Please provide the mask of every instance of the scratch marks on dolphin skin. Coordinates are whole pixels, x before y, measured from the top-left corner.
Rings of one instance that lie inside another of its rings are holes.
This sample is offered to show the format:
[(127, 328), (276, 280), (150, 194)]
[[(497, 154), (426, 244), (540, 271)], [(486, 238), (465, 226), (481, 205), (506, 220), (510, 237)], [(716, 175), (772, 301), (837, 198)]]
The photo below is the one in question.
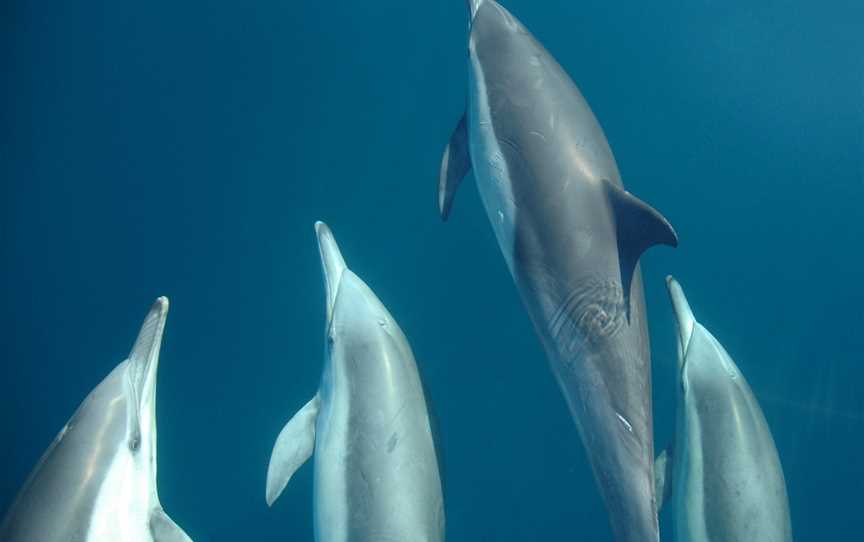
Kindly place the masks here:
[(618, 419), (624, 426), (627, 430), (628, 432), (632, 433), (633, 431), (632, 425), (629, 422), (625, 417), (620, 414), (621, 413), (616, 412), (616, 415)]
[(397, 445), (399, 440), (398, 433), (394, 432), (389, 439), (387, 445), (387, 453), (389, 454), (393, 452)]
[(619, 283), (610, 280), (598, 279), (587, 282), (571, 291), (550, 319), (550, 330), (563, 352), (572, 353), (580, 351), (588, 344), (596, 344), (615, 336), (623, 326), (626, 320), (626, 311), (623, 298), (623, 292)]
[(530, 131), (529, 134), (530, 135), (534, 136), (540, 139), (545, 143), (547, 140), (544, 134), (538, 131)]

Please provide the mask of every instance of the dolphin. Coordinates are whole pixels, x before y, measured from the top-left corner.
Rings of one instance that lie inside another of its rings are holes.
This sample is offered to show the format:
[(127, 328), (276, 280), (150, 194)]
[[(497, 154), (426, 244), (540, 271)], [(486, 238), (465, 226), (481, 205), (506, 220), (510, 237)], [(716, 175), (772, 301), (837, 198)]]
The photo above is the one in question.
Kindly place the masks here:
[(444, 514), (442, 488), (431, 424), (421, 379), (409, 344), (397, 323), (369, 287), (347, 267), (331, 231), (325, 224), (319, 222), (315, 225), (324, 274), (327, 314), (324, 369), (319, 390), (313, 398), (287, 422), (276, 440), (267, 472), (266, 499), (269, 506), (278, 498), (293, 474), (314, 453), (314, 516), (315, 538), (317, 542), (440, 542), (444, 540)]
[(602, 130), (584, 97), (559, 64), (510, 12), (492, 0), (469, 0), (470, 13), (468, 105), (444, 151), (439, 178), (439, 211), (446, 221), (461, 179), (472, 171), (503, 256), (521, 295), (576, 424), (609, 514), (616, 540), (645, 542), (659, 539), (653, 477), (653, 431), (649, 342), (638, 259), (645, 250), (658, 243), (677, 247), (677, 236), (668, 221), (652, 208), (624, 190), (616, 162)]
[(678, 334), (678, 371), (679, 379), (675, 437), (673, 445), (659, 456), (656, 470), (657, 494), (673, 501), (673, 518), (676, 540), (695, 542), (790, 542), (793, 538), (784, 476), (776, 447), (764, 415), (743, 374), (717, 339), (695, 319), (681, 286), (671, 277), (667, 277), (667, 284), (677, 322)]
[(119, 364), (87, 397), (44, 454), (20, 491), (0, 526), (0, 542), (191, 542), (190, 538), (165, 513), (159, 501), (156, 480), (156, 441), (155, 390), (160, 347), (169, 305), (166, 297), (159, 297), (145, 319), (128, 359)]

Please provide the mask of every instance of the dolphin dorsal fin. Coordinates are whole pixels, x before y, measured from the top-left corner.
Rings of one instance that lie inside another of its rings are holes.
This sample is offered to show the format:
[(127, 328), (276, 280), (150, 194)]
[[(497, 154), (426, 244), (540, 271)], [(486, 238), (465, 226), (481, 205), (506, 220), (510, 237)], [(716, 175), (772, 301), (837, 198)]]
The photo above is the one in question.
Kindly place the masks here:
[(639, 258), (650, 247), (660, 244), (674, 247), (678, 246), (678, 237), (672, 226), (660, 213), (619, 186), (605, 180), (607, 191), (615, 219), (616, 225), (621, 281), (628, 320), (630, 313), (630, 293), (632, 280)]
[(192, 542), (191, 538), (164, 512), (160, 506), (152, 511), (149, 524), (151, 535), (154, 542)]
[(127, 376), (131, 399), (127, 404), (127, 434), (129, 448), (136, 451), (141, 439), (140, 411), (145, 385), (149, 374), (154, 374), (158, 360), (170, 301), (165, 297), (159, 297), (153, 304), (142, 325), (128, 358)]
[(443, 156), (440, 168), (438, 192), (439, 211), (442, 219), (446, 221), (449, 216), (456, 192), (463, 179), (471, 169), (471, 160), (469, 152), (469, 143), (467, 127), (467, 113), (464, 112), (452, 134)]
[(280, 495), (297, 469), (307, 461), (314, 451), (316, 428), (316, 422), (320, 401), (317, 393), (309, 402), (288, 421), (278, 436), (272, 452), (267, 474), (266, 487), (266, 502), (270, 507)]

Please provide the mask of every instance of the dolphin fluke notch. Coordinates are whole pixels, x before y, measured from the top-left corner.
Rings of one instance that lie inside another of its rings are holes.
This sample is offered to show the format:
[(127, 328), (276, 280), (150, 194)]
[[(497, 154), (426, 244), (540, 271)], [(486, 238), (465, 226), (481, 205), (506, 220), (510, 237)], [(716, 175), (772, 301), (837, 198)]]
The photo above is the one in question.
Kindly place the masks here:
[(682, 364), (695, 328), (696, 321), (691, 308), (680, 284), (672, 275), (666, 277), (667, 288), (673, 308), (678, 328), (678, 352), (679, 366)]
[(456, 192), (462, 180), (471, 169), (471, 161), (469, 151), (469, 137), (467, 127), (467, 114), (463, 114), (452, 135), (443, 156), (440, 168), (438, 194), (439, 211), (442, 220), (446, 221), (450, 213)]
[(648, 248), (657, 245), (678, 246), (678, 236), (671, 224), (657, 211), (622, 188), (608, 181), (605, 181), (616, 225), (621, 281), (628, 320), (630, 313), (630, 294), (633, 275), (639, 259)]
[(346, 264), (333, 234), (329, 227), (324, 222), (318, 221), (315, 225), (323, 271), (327, 301), (327, 317), (329, 322), (332, 316), (332, 312), (342, 275), (347, 268)]

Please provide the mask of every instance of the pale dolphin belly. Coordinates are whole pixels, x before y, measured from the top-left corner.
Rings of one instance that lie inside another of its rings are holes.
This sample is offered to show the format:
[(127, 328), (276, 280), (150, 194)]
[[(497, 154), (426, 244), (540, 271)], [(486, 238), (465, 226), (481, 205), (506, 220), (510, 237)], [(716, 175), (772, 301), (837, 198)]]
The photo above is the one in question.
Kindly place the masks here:
[(481, 70), (473, 69), (469, 71), (471, 95), (468, 109), (469, 119), (469, 141), (471, 156), (475, 157), (473, 164), (478, 191), (502, 253), (509, 270), (513, 273), (513, 255), (515, 220), (516, 211), (508, 165), (505, 159), (496, 136), (487, 98), (485, 81)]

